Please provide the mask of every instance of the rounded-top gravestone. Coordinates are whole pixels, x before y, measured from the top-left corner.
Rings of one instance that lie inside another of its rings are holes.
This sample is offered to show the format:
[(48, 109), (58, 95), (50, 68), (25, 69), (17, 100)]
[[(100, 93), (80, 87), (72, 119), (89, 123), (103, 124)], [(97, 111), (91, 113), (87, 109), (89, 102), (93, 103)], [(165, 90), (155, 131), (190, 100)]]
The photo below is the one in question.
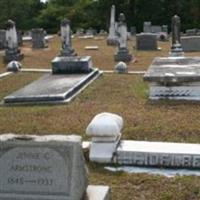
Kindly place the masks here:
[(8, 63), (7, 67), (7, 71), (17, 72), (21, 69), (22, 65), (20, 62), (16, 61), (10, 61), (12, 62)]

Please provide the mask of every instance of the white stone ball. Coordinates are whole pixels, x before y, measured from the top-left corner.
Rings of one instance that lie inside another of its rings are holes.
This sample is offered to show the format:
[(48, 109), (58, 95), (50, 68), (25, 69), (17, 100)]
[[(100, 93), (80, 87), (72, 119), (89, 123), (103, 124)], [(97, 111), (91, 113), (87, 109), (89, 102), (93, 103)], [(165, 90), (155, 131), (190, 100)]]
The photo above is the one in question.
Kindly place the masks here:
[(124, 73), (128, 71), (128, 67), (126, 63), (122, 62), (121, 62), (117, 63), (117, 65), (115, 66), (115, 70), (120, 73)]
[(20, 62), (16, 61), (12, 61), (8, 63), (7, 67), (7, 71), (16, 72), (17, 72), (21, 69), (22, 65)]

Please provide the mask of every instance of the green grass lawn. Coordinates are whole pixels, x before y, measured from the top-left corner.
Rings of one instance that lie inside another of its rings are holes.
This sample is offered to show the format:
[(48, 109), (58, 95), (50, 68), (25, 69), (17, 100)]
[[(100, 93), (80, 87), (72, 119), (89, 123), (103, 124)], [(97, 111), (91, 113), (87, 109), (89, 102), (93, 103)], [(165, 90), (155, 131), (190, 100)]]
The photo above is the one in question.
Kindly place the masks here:
[[(111, 112), (119, 114), (124, 118), (125, 124), (123, 132), (123, 138), (126, 139), (156, 141), (185, 142), (200, 143), (200, 104), (178, 103), (161, 102), (157, 104), (151, 103), (148, 99), (148, 85), (144, 83), (141, 75), (115, 74), (105, 74), (93, 83), (69, 104), (48, 106), (30, 106), (0, 107), (0, 133), (35, 134), (39, 135), (48, 134), (77, 134), (83, 136), (84, 139), (88, 139), (85, 135), (85, 130), (91, 119), (97, 114), (101, 112)], [(88, 162), (90, 173), (90, 183), (95, 184), (101, 184), (110, 185), (112, 192), (112, 199), (119, 200), (200, 200), (200, 177), (181, 177), (169, 178), (144, 174), (113, 173), (105, 170), (100, 166)], [(106, 47), (106, 40), (96, 40), (90, 39), (86, 40), (74, 39), (73, 41), (74, 47), (79, 55), (91, 55), (95, 66), (105, 70), (110, 70), (114, 69), (115, 62), (113, 60), (113, 56), (116, 50), (115, 47)], [(50, 68), (52, 59), (58, 54), (60, 46), (59, 40), (56, 36), (55, 40), (50, 41), (48, 50), (31, 50), (31, 46), (28, 42), (23, 46), (22, 50), (25, 55), (23, 62), (24, 67), (35, 68)], [(1, 99), (7, 95), (38, 78), (43, 74), (36, 73), (17, 73), (0, 80), (0, 95)], [(134, 41), (129, 41), (129, 48), (137, 58), (137, 62), (129, 64), (129, 70), (146, 70), (155, 56), (167, 56), (169, 49), (169, 43), (159, 43), (163, 50), (162, 51), (144, 52), (133, 50)], [(100, 51), (87, 51), (83, 48), (87, 45), (99, 45)], [(5, 65), (2, 61), (2, 54), (0, 54), (0, 72), (5, 71)], [(198, 55), (198, 53), (194, 53), (186, 55)]]

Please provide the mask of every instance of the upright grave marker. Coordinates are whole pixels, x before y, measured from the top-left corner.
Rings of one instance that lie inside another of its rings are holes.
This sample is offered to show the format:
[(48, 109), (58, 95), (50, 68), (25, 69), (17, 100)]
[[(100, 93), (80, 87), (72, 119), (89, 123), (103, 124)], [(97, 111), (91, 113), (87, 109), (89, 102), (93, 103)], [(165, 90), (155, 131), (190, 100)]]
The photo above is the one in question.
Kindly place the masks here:
[(31, 33), (32, 37), (32, 43), (33, 43), (32, 47), (35, 49), (46, 48), (47, 46), (45, 39), (46, 34), (44, 30), (45, 29), (37, 28), (36, 29), (32, 29)]
[(116, 33), (116, 27), (115, 22), (116, 24), (115, 19), (115, 5), (112, 5), (111, 10), (110, 22), (109, 35), (107, 39), (107, 44), (110, 45), (117, 45), (118, 43), (118, 39)]
[(171, 51), (170, 56), (174, 56), (175, 57), (179, 56), (183, 56), (183, 50), (181, 44), (181, 21), (179, 16), (175, 15), (176, 16), (172, 17), (172, 26), (171, 24), (172, 32), (172, 40)]
[(125, 22), (125, 17), (123, 13), (121, 13), (119, 17), (118, 32), (117, 31), (119, 39), (118, 39), (119, 41), (117, 54), (116, 52), (115, 57), (115, 61), (121, 61), (128, 62), (132, 60), (132, 55), (130, 55), (127, 47), (127, 26)]
[(18, 47), (18, 41), (16, 29), (15, 24), (16, 23), (9, 19), (6, 25), (6, 48), (4, 60), (5, 62), (9, 62), (15, 60), (17, 61), (22, 59), (23, 58), (23, 54), (20, 53), (20, 49)]
[(4, 30), (0, 30), (0, 49), (4, 49), (6, 46), (6, 31)]

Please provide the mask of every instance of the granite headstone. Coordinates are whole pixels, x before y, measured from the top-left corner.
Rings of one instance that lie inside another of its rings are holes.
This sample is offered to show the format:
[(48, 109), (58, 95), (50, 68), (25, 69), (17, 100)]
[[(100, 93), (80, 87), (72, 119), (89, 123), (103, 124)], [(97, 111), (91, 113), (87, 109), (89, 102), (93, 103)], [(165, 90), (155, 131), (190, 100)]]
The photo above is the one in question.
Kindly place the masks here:
[(2, 135), (0, 138), (0, 193), (0, 199), (5, 200), (23, 200), (21, 199), (32, 200), (80, 200), (84, 198), (88, 184), (86, 168), (82, 150), (80, 137), (76, 136), (32, 136)]

